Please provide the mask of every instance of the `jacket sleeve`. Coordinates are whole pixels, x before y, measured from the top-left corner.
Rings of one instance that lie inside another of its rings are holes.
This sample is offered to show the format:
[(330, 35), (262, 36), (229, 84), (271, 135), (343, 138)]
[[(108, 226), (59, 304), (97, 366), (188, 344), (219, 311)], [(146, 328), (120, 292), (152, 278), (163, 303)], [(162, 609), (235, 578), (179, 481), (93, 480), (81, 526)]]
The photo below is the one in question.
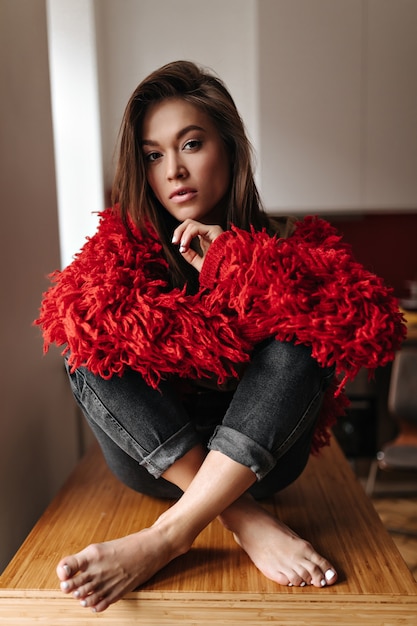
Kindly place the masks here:
[(349, 245), (344, 243), (330, 224), (318, 218), (306, 218), (298, 223), (294, 234), (287, 239), (272, 238), (264, 232), (247, 232), (234, 228), (218, 237), (209, 248), (200, 276), (200, 285), (209, 290), (207, 306), (227, 308), (235, 315), (235, 323), (241, 335), (253, 343), (274, 335), (279, 340), (294, 340), (311, 346), (313, 355), (321, 365), (335, 365), (336, 373), (342, 377), (342, 385), (348, 378), (352, 379), (362, 367), (372, 370), (391, 361), (405, 335), (405, 325), (392, 291), (380, 278), (368, 271), (354, 259)]
[(167, 265), (161, 253), (161, 244), (151, 233), (146, 235), (136, 233), (135, 239), (125, 228), (120, 219), (107, 210), (102, 214), (98, 230), (86, 243), (83, 248), (68, 267), (51, 275), (52, 287), (44, 294), (39, 317), (35, 324), (41, 326), (44, 337), (44, 351), (53, 343), (63, 347), (72, 368), (83, 366), (106, 379), (115, 374), (121, 375), (126, 367), (139, 371), (150, 385), (156, 387), (161, 379), (172, 373), (182, 377), (198, 378), (215, 376), (220, 383), (236, 373), (233, 363), (248, 361), (249, 343), (236, 334), (219, 307), (206, 309), (203, 292), (190, 296), (178, 289), (170, 290), (167, 285)]

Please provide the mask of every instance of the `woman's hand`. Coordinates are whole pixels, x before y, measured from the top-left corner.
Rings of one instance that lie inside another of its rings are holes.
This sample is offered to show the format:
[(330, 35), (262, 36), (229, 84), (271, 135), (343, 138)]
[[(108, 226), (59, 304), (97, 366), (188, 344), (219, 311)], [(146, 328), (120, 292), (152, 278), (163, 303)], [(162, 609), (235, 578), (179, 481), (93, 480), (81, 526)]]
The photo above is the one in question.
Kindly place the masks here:
[[(189, 219), (187, 219), (175, 229), (172, 240), (172, 243), (179, 245), (179, 250), (185, 260), (200, 272), (207, 252), (210, 246), (213, 242), (223, 231), (221, 227), (217, 225), (208, 225)], [(191, 247), (192, 240), (198, 238), (200, 253), (195, 250)]]

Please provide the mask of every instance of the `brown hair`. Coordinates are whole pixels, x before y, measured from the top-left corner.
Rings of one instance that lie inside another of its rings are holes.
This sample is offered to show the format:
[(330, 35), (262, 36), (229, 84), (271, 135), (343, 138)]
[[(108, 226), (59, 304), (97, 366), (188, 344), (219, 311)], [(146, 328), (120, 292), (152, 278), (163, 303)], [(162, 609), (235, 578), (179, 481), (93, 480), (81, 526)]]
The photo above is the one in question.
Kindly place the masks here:
[(173, 285), (182, 286), (194, 278), (195, 271), (171, 244), (172, 232), (175, 226), (171, 217), (154, 196), (147, 182), (143, 152), (141, 148), (143, 119), (151, 104), (170, 98), (180, 98), (200, 108), (210, 117), (226, 146), (231, 164), (231, 180), (225, 218), (226, 229), (232, 224), (247, 231), (251, 226), (258, 230), (269, 226), (269, 221), (263, 210), (253, 176), (251, 147), (245, 132), (243, 123), (232, 98), (222, 81), (211, 73), (188, 61), (179, 61), (170, 63), (155, 71), (142, 81), (133, 93), (127, 105), (121, 124), (119, 154), (112, 193), (113, 204), (118, 206), (121, 215), (126, 224), (128, 215), (141, 230), (146, 232), (146, 223), (150, 222), (159, 235), (172, 272)]

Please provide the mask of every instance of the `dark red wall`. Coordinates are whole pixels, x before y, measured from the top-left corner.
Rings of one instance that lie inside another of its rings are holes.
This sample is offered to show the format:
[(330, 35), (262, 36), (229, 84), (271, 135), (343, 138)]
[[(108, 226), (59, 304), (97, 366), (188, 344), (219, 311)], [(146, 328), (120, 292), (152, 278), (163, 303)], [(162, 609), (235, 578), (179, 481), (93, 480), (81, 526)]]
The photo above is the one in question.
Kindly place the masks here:
[(345, 241), (351, 244), (356, 258), (369, 269), (385, 279), (388, 284), (393, 287), (398, 298), (409, 295), (405, 280), (417, 279), (417, 212), (414, 213), (375, 213), (362, 216), (336, 216), (327, 218), (343, 235)]

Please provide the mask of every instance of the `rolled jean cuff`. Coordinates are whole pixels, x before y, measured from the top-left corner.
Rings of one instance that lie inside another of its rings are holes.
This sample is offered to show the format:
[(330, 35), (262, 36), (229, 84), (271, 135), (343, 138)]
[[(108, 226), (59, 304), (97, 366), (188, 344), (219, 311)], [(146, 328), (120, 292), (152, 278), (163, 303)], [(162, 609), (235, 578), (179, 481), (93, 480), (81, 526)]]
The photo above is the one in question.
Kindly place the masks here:
[(233, 460), (247, 467), (253, 471), (258, 481), (262, 480), (273, 468), (276, 463), (276, 458), (268, 451), (251, 438), (241, 432), (226, 426), (218, 425), (208, 445), (209, 450), (213, 450), (221, 452)]
[(156, 478), (160, 478), (162, 474), (178, 460), (181, 458), (194, 447), (201, 442), (191, 423), (187, 423), (178, 431), (149, 454), (143, 458), (139, 464), (145, 468), (150, 474)]

